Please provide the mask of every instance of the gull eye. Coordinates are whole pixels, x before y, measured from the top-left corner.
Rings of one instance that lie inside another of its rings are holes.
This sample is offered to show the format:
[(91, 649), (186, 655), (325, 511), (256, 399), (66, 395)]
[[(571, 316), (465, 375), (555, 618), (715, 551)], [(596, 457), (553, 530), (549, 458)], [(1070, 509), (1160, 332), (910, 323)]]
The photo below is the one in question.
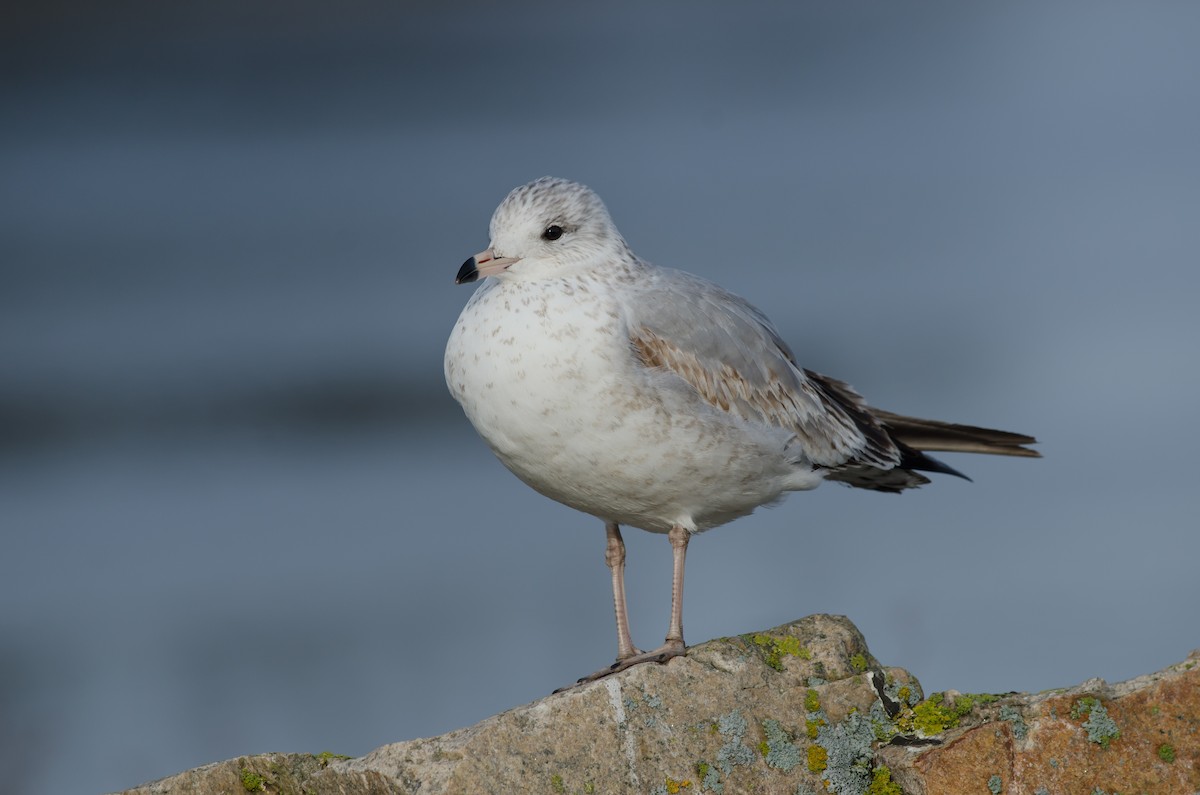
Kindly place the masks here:
[(553, 241), (559, 239), (564, 233), (564, 229), (558, 225), (551, 225), (545, 229), (541, 236), (544, 240)]

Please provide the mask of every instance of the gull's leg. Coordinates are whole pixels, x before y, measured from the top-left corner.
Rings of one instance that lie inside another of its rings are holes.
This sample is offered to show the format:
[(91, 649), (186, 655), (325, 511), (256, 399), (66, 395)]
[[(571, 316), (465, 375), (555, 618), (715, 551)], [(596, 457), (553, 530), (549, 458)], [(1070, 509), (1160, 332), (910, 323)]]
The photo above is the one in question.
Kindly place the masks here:
[[(679, 525), (674, 525), (668, 533), (673, 552), (672, 603), (670, 624), (664, 645), (652, 651), (640, 653), (629, 644), (632, 656), (620, 656), (616, 662), (610, 666), (578, 680), (576, 685), (598, 680), (636, 665), (647, 662), (666, 663), (669, 659), (686, 654), (682, 628), (682, 611), (683, 579), (687, 547), (690, 537), (689, 530)], [(608, 533), (608, 552), (606, 559), (613, 570), (614, 593), (618, 625), (619, 656), (629, 637), (627, 620), (623, 622), (624, 604), (623, 571), (624, 547), (616, 524), (605, 525)], [(574, 685), (554, 691), (560, 692)]]
[(683, 636), (682, 617), (683, 584), (686, 553), (691, 533), (680, 525), (674, 525), (668, 535), (672, 547), (673, 557), (672, 606), (670, 624), (662, 650), (678, 648), (678, 654), (683, 654), (685, 647)]
[(618, 523), (606, 523), (606, 564), (611, 569), (614, 607), (616, 621), (618, 645), (617, 661), (631, 658), (641, 653), (632, 643), (628, 620), (624, 583), (625, 547)]

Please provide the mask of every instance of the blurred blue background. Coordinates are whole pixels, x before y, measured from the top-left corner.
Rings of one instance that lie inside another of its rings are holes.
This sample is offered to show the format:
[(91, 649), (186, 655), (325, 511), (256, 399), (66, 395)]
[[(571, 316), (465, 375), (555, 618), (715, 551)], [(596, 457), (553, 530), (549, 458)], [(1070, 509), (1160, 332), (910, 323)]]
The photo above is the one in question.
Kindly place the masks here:
[[(123, 788), (210, 761), (269, 750), (361, 754), (383, 743), (439, 734), (542, 696), (611, 660), (615, 644), (601, 523), (538, 497), (496, 463), (444, 389), (443, 343), (471, 288), (451, 284), (460, 262), (486, 245), (489, 215), (510, 187), (549, 173), (590, 183), (640, 255), (720, 281), (772, 316), (805, 366), (846, 380), (888, 410), (1037, 434), (1044, 461), (947, 457), (976, 481), (946, 479), (898, 498), (828, 486), (698, 538), (689, 555), (686, 624), (689, 641), (762, 629), (817, 611), (849, 614), (883, 662), (909, 667), (929, 690), (1040, 690), (1099, 676), (1118, 681), (1181, 660), (1200, 640), (1195, 468), (1200, 340), (1200, 5), (1160, 2), (639, 4), (219, 2), (45, 3), (8, 6), (0, 33), (0, 763), (18, 792), (97, 792)], [(668, 623), (670, 553), (665, 538), (629, 531), (629, 578), (634, 639), (657, 645)]]

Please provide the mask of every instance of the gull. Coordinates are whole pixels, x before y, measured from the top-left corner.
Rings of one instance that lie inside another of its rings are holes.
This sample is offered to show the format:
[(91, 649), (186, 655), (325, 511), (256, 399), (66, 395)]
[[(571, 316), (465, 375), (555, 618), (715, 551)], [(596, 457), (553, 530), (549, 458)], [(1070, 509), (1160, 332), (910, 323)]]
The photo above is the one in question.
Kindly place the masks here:
[[(584, 185), (546, 176), (510, 191), (490, 220), (490, 247), (465, 261), (455, 277), (458, 285), (488, 278), (471, 296), (451, 332), (443, 364), (449, 389), (480, 436), (512, 474), (543, 495), (601, 520), (606, 530), (606, 562), (611, 574), (617, 634), (617, 662), (579, 680), (589, 682), (643, 662), (663, 662), (686, 653), (682, 621), (684, 565), (690, 538), (828, 480), (879, 492), (899, 492), (931, 482), (922, 471), (967, 477), (924, 451), (944, 451), (1037, 457), (1031, 436), (904, 416), (871, 407), (847, 383), (802, 368), (769, 319), (747, 301), (698, 276), (650, 264), (636, 256), (617, 229), (600, 197)], [(632, 643), (625, 598), (623, 525), (667, 535), (673, 554), (670, 624), (663, 646), (643, 653)]]

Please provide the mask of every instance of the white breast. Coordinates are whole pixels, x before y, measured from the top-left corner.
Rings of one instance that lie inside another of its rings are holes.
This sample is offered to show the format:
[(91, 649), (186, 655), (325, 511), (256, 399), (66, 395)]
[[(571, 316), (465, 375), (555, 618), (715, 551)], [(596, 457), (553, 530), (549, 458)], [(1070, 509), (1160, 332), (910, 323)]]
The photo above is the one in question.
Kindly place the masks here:
[(719, 525), (777, 498), (785, 488), (795, 488), (795, 467), (784, 459), (785, 436), (776, 429), (747, 429), (744, 424), (699, 402), (691, 392), (644, 368), (633, 354), (619, 301), (600, 286), (587, 281), (495, 281), (480, 288), (465, 307), (452, 332), (444, 358), (447, 384), (474, 426), (504, 464), (530, 486), (553, 499), (606, 520), (664, 533), (676, 522), (697, 530)]

